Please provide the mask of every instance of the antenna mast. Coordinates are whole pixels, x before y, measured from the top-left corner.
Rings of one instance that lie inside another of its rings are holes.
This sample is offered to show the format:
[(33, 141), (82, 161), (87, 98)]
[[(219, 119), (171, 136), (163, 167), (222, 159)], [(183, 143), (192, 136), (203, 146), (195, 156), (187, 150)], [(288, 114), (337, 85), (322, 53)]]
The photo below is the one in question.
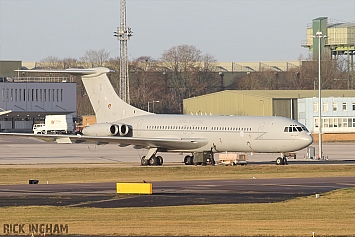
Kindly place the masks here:
[(129, 104), (130, 104), (129, 84), (128, 63), (128, 53), (127, 42), (130, 38), (131, 37), (133, 32), (132, 29), (126, 26), (126, 2), (125, 0), (121, 0), (120, 21), (120, 25), (121, 26), (117, 27), (117, 32), (114, 32), (114, 36), (120, 41), (120, 76), (119, 81), (120, 79), (120, 84), (119, 97), (124, 101)]

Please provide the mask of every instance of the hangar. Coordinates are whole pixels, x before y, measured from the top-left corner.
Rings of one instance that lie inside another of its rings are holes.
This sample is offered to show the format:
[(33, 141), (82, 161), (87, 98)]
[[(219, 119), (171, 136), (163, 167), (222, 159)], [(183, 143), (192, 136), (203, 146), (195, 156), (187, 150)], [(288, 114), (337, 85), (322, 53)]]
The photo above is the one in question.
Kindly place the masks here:
[[(317, 122), (318, 110), (315, 110), (319, 99), (315, 99), (318, 94), (318, 90), (226, 90), (214, 93), (186, 99), (183, 102), (184, 114), (205, 115), (223, 115), (227, 116), (231, 115), (252, 116), (281, 116), (294, 119), (304, 123), (311, 132), (317, 132), (317, 127), (315, 123)], [(347, 121), (354, 121), (355, 122), (355, 90), (322, 90), (322, 97), (323, 103), (322, 107), (324, 119), (339, 118), (347, 118)], [(327, 132), (355, 132), (355, 123), (350, 123), (354, 125), (352, 129), (341, 130), (332, 128)], [(331, 103), (329, 107), (332, 112), (328, 112), (326, 104)], [(322, 124), (329, 124), (329, 120), (324, 120)], [(351, 125), (347, 122), (347, 126)]]

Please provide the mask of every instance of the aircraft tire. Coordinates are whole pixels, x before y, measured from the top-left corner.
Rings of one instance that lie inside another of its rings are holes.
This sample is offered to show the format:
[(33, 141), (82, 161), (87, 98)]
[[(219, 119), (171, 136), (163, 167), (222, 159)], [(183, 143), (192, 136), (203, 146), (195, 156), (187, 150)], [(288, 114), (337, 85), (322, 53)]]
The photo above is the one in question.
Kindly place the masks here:
[(195, 164), (194, 163), (194, 161), (193, 156), (189, 156), (188, 160), (188, 164), (191, 165)]
[(145, 158), (145, 157), (144, 155), (141, 159), (141, 166), (145, 166), (149, 165), (148, 159), (147, 161)]
[(184, 161), (185, 165), (193, 165), (194, 164), (193, 157), (194, 156), (187, 155), (186, 157), (185, 155)]
[(184, 160), (184, 164), (187, 165), (188, 165), (187, 161), (187, 157), (188, 157), (190, 156), (185, 156)]
[(163, 158), (161, 156), (157, 156), (158, 162), (159, 167), (160, 166), (163, 165)]
[(149, 164), (153, 166), (155, 166), (159, 164), (159, 159), (155, 156), (151, 157), (149, 160)]
[(284, 165), (283, 158), (282, 157), (278, 157), (276, 160), (276, 165)]

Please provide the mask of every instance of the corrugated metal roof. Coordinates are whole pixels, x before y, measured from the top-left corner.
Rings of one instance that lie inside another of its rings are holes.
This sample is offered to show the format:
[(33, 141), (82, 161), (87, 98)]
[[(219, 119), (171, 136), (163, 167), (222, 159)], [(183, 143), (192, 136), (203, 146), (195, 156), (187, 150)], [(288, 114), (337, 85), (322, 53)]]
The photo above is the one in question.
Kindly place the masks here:
[[(258, 96), (269, 98), (307, 98), (318, 97), (318, 90), (224, 90), (226, 91), (222, 91), (214, 93), (186, 99), (187, 100), (201, 97), (210, 96), (214, 96), (215, 94), (224, 93), (232, 93), (249, 95)], [(355, 90), (322, 90), (322, 98), (327, 97), (355, 97)]]
[(348, 22), (344, 23), (338, 23), (330, 25), (328, 25), (328, 28), (343, 28), (354, 27), (355, 25), (355, 23), (351, 22)]

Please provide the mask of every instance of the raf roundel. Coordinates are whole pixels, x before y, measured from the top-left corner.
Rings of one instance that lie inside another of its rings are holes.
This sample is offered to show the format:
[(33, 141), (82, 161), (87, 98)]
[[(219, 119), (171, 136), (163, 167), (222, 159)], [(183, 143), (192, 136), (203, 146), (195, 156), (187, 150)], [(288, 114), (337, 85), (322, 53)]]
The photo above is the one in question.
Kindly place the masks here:
[(111, 104), (108, 104), (108, 109), (111, 109)]

